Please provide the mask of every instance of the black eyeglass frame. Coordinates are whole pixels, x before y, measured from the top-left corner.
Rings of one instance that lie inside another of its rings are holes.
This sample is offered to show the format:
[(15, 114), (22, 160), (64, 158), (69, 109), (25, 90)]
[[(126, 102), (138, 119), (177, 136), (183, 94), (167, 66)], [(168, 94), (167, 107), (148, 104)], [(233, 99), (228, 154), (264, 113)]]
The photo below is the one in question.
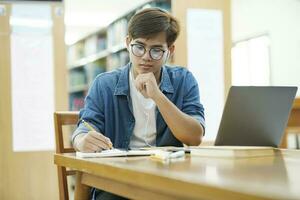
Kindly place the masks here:
[[(147, 49), (141, 44), (130, 44), (131, 48), (131, 50), (132, 54), (136, 56), (136, 57), (140, 57), (144, 56), (147, 51)], [(149, 49), (149, 54), (151, 58), (152, 59), (157, 61), (162, 59), (162, 58), (164, 54), (167, 50), (164, 50), (157, 47), (153, 47)], [(161, 58), (156, 59), (152, 57), (151, 49), (152, 50), (154, 49), (158, 49), (162, 51), (162, 53), (160, 57)], [(135, 45), (142, 47), (144, 49), (144, 53), (141, 55), (136, 55), (133, 50), (133, 46), (137, 46)]]

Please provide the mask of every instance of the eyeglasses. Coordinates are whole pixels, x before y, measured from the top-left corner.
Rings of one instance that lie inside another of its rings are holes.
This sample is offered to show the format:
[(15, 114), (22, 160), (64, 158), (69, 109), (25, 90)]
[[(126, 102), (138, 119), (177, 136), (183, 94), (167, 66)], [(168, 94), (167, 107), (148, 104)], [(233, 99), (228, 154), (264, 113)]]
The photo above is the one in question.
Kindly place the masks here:
[[(151, 47), (153, 48), (150, 48), (149, 52), (151, 59), (156, 60), (160, 60), (165, 52), (167, 50), (164, 50), (160, 48), (156, 47)], [(143, 45), (139, 44), (131, 44), (131, 50), (134, 55), (138, 57), (142, 57), (146, 52), (146, 48)]]

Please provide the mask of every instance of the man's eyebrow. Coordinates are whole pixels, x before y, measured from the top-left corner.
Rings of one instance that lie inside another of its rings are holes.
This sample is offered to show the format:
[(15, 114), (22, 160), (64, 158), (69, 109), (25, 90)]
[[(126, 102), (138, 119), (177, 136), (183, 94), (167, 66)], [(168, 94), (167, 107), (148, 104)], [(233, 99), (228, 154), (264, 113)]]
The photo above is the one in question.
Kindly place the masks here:
[(135, 41), (135, 42), (140, 44), (144, 45), (146, 44), (138, 40)]
[[(145, 46), (148, 46), (146, 44), (138, 40), (134, 41), (139, 44), (141, 44)], [(162, 45), (156, 44), (158, 45), (152, 45), (149, 47), (163, 47), (163, 45)]]

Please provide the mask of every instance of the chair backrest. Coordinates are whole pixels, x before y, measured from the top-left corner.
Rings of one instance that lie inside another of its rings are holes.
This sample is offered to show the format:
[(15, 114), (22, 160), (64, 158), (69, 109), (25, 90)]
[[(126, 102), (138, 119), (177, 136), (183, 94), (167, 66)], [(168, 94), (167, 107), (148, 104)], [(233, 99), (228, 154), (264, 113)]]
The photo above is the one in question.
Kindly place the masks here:
[[(54, 113), (55, 137), (56, 139), (56, 153), (70, 153), (75, 152), (74, 148), (72, 146), (66, 147), (64, 137), (64, 131), (63, 127), (66, 126), (76, 125), (78, 121), (79, 116), (79, 112), (75, 111), (59, 111)], [(68, 200), (69, 198), (68, 184), (67, 180), (67, 176), (71, 175), (75, 175), (75, 171), (73, 170), (65, 169), (67, 168), (61, 166), (57, 166), (58, 173), (59, 191), (60, 200)], [(69, 140), (69, 135), (68, 138)]]

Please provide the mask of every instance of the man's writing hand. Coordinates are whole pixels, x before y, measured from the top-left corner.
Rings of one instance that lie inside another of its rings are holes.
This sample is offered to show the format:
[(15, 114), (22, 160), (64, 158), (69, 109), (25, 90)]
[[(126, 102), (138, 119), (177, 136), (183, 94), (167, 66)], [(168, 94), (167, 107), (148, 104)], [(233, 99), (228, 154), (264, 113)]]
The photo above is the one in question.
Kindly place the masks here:
[(98, 132), (94, 131), (90, 131), (87, 133), (82, 133), (76, 136), (74, 140), (74, 146), (77, 151), (84, 152), (99, 152), (103, 150), (110, 149), (112, 146), (112, 144), (109, 138), (106, 137), (102, 134)]

